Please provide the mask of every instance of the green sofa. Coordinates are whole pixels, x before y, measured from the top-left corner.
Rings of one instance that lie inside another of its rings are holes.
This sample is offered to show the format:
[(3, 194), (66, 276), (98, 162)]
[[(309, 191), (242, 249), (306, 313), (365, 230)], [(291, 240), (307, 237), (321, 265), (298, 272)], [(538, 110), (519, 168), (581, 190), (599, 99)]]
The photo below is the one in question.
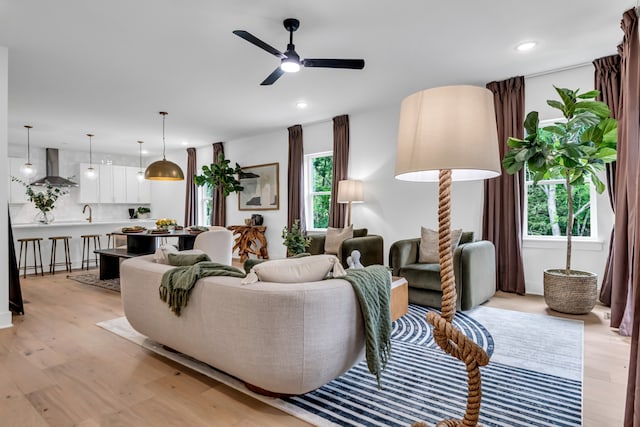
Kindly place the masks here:
[[(353, 230), (354, 237), (343, 241), (339, 249), (337, 256), (341, 261), (344, 268), (348, 267), (346, 260), (351, 254), (353, 250), (359, 250), (361, 254), (361, 263), (365, 266), (377, 264), (384, 265), (384, 244), (382, 236), (368, 234), (368, 229), (363, 228)], [(311, 243), (306, 251), (313, 255), (324, 254), (326, 234), (315, 234), (309, 233), (308, 235), (311, 239)]]
[[(457, 301), (456, 305), (458, 310), (468, 310), (490, 299), (496, 292), (495, 247), (491, 241), (473, 241), (473, 232), (463, 232), (458, 246), (454, 251), (453, 261), (457, 295)], [(421, 238), (396, 241), (391, 247), (389, 254), (389, 264), (393, 271), (393, 275), (403, 277), (409, 282), (409, 302), (415, 304), (437, 308), (441, 308), (442, 293), (439, 264), (418, 263)]]

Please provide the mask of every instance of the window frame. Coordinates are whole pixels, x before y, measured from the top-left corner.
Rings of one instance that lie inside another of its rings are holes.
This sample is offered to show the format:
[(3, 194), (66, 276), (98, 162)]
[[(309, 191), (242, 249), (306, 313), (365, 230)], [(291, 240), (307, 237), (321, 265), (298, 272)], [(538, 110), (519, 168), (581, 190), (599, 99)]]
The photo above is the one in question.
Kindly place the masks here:
[(312, 186), (313, 188), (312, 170), (313, 172), (313, 160), (317, 158), (326, 157), (332, 157), (332, 163), (333, 161), (333, 150), (307, 154), (304, 155), (304, 165), (303, 169), (304, 183), (304, 196), (305, 216), (307, 231), (318, 232), (327, 231), (327, 228), (319, 228), (313, 227), (313, 197), (319, 195), (328, 195), (332, 197), (331, 191), (314, 192)]
[[(525, 168), (524, 173), (524, 199), (522, 219), (523, 224), (522, 231), (523, 240), (533, 241), (562, 242), (566, 242), (567, 238), (566, 234), (562, 236), (556, 236), (528, 235), (528, 207), (529, 203), (528, 198), (529, 192), (528, 190), (530, 186), (534, 186), (533, 180), (527, 180), (527, 172)], [(572, 235), (572, 241), (583, 242), (599, 242), (597, 208), (597, 192), (593, 184), (589, 178), (585, 180), (589, 182), (590, 206), (590, 226), (591, 234), (589, 237)], [(540, 181), (534, 185), (557, 184), (565, 185), (565, 179), (546, 179)], [(563, 118), (550, 119), (540, 120), (538, 127), (541, 128), (557, 122), (566, 121)]]

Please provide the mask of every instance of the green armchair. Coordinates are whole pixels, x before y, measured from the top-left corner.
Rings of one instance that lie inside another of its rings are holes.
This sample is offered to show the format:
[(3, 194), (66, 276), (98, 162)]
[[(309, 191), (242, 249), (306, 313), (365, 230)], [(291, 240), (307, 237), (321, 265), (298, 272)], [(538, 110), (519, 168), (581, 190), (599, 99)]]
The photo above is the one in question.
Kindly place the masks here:
[[(490, 299), (496, 292), (495, 247), (491, 241), (473, 241), (473, 232), (463, 232), (458, 247), (454, 250), (453, 259), (454, 273), (456, 282), (457, 300), (456, 305), (458, 310), (468, 310)], [(409, 289), (409, 302), (420, 305), (441, 308), (442, 291), (439, 264), (418, 263), (421, 238), (396, 241), (391, 247), (389, 254), (389, 263), (394, 275), (403, 277), (408, 281)]]
[[(339, 248), (337, 256), (346, 269), (348, 266), (346, 260), (351, 254), (353, 250), (359, 250), (361, 254), (361, 263), (365, 266), (376, 264), (384, 265), (384, 244), (382, 236), (376, 235), (368, 235), (368, 229), (363, 228), (353, 230), (354, 237), (343, 241)], [(308, 235), (311, 239), (311, 244), (306, 251), (313, 255), (324, 254), (326, 234), (313, 234), (309, 233)]]

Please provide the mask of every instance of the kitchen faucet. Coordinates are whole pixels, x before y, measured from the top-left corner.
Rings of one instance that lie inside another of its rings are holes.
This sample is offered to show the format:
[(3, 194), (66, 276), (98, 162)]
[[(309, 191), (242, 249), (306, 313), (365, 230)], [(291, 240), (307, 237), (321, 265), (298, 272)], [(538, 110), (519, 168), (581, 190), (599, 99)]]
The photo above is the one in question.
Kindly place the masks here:
[(90, 224), (92, 221), (92, 209), (90, 205), (89, 204), (85, 204), (83, 207), (82, 213), (84, 214), (87, 207), (89, 210), (89, 215), (86, 219)]

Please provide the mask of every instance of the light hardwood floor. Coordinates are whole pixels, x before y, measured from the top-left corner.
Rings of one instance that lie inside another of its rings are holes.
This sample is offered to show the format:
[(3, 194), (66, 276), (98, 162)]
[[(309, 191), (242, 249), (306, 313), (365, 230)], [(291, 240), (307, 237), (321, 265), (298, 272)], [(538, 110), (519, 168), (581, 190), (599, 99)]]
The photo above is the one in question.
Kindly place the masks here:
[[(106, 426), (229, 426), (267, 427), (309, 426), (305, 422), (281, 412), (213, 380), (153, 354), (96, 326), (97, 322), (123, 315), (119, 294), (68, 280), (63, 272), (53, 276), (21, 278), (26, 316), (14, 316), (14, 327), (0, 330), (0, 426), (79, 426), (83, 427)], [(591, 314), (584, 316), (559, 316), (579, 319), (585, 321), (584, 370), (584, 426), (622, 426), (629, 346), (629, 340), (611, 331), (605, 318), (606, 307), (598, 306)], [(489, 302), (488, 306), (544, 314), (548, 314), (543, 298), (499, 293)]]

